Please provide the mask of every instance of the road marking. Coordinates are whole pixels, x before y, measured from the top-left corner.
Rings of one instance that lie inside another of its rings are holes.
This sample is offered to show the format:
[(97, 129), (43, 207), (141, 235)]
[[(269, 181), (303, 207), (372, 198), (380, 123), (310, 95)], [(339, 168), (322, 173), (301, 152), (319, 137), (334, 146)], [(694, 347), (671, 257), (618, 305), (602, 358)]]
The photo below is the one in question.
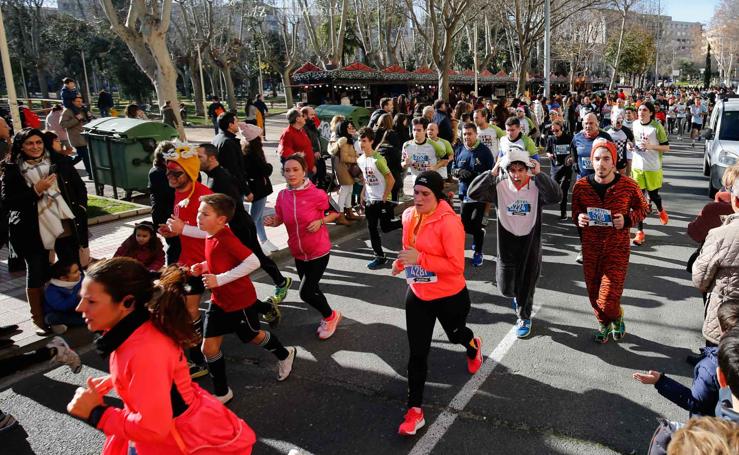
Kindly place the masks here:
[[(471, 399), (477, 392), (518, 339), (516, 333), (517, 327), (514, 325), (490, 354), (480, 369), (462, 388), (452, 400), (446, 409), (442, 412), (410, 451), (409, 455), (428, 455), (443, 437), (455, 421), (460, 412), (464, 410)], [(531, 319), (538, 312), (540, 305), (536, 305), (532, 310)]]
[(286, 441), (267, 438), (259, 438), (258, 441), (268, 446), (277, 450), (281, 453), (290, 454), (309, 455), (313, 455), (311, 452), (306, 450)]

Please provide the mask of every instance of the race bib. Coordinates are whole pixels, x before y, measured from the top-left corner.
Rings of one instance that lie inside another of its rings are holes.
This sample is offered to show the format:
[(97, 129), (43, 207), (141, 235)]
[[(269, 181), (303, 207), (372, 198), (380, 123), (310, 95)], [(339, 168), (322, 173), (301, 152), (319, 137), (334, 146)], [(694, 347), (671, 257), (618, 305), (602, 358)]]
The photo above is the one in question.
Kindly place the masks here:
[(570, 153), (569, 149), (569, 145), (565, 144), (560, 144), (562, 145), (555, 145), (555, 146), (554, 150), (556, 155), (560, 156), (563, 155), (567, 155)]
[(407, 283), (412, 284), (420, 284), (433, 283), (437, 282), (438, 278), (435, 273), (426, 270), (419, 265), (414, 265), (405, 267), (406, 279)]
[(528, 201), (524, 200), (517, 200), (511, 204), (506, 207), (506, 211), (508, 215), (517, 216), (528, 216), (531, 212), (531, 205)]
[(416, 170), (421, 171), (425, 171), (430, 169), (431, 165), (429, 157), (426, 155), (412, 155), (412, 167)]
[(597, 226), (601, 226), (612, 227), (613, 225), (612, 215), (610, 210), (599, 208), (587, 207), (587, 214), (590, 220), (590, 225)]
[(592, 170), (594, 169), (590, 158), (581, 158), (581, 168), (587, 170)]

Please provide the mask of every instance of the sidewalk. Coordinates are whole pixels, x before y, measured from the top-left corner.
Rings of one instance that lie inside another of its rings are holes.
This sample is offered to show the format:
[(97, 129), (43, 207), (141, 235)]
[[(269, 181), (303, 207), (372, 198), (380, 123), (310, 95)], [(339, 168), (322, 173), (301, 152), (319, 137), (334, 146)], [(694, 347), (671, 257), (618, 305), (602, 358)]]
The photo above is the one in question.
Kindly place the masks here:
[[(25, 296), (25, 272), (9, 273), (7, 260), (8, 252), (6, 247), (0, 251), (0, 325), (18, 324), (19, 330), (12, 337), (15, 346), (0, 350), (0, 358), (11, 356), (38, 348), (49, 338), (36, 335), (29, 308)], [(119, 220), (90, 227), (90, 242), (91, 258), (111, 258), (118, 247), (133, 232), (133, 227), (137, 222), (150, 219), (148, 215)], [(287, 249), (287, 234), (283, 225), (275, 228), (266, 227), (268, 239), (281, 250), (271, 255), (277, 262), (289, 256)], [(352, 226), (328, 225), (333, 243), (345, 235), (366, 229), (366, 223), (358, 222)], [(92, 338), (87, 330), (68, 331), (69, 336), (65, 335), (72, 346), (79, 346), (89, 343)], [(273, 208), (279, 191), (285, 188), (285, 184), (274, 185), (274, 191), (268, 198), (265, 216), (275, 213)], [(412, 194), (413, 178), (407, 175), (404, 184), (405, 194)]]

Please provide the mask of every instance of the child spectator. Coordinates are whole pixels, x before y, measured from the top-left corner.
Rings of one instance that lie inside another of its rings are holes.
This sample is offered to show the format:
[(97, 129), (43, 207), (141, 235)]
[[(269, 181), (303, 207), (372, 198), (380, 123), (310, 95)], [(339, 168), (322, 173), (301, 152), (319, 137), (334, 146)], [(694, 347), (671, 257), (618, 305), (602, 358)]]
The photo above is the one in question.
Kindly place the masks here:
[(76, 86), (76, 82), (73, 78), (65, 77), (62, 82), (63, 82), (63, 86), (60, 92), (60, 96), (62, 100), (63, 107), (70, 109), (76, 114), (80, 112), (73, 103), (74, 99), (81, 96)]
[(82, 280), (81, 271), (77, 263), (57, 261), (51, 268), (51, 279), (45, 291), (44, 308), (44, 319), (46, 324), (51, 327), (52, 332), (58, 335), (66, 332), (69, 326), (80, 326), (85, 324), (81, 315), (74, 310), (79, 302), (79, 294)]
[(134, 226), (134, 231), (132, 235), (128, 237), (118, 249), (114, 255), (116, 257), (123, 256), (135, 259), (140, 262), (151, 271), (158, 271), (163, 267), (165, 258), (163, 246), (156, 234), (155, 228), (152, 222), (148, 221), (142, 221)]

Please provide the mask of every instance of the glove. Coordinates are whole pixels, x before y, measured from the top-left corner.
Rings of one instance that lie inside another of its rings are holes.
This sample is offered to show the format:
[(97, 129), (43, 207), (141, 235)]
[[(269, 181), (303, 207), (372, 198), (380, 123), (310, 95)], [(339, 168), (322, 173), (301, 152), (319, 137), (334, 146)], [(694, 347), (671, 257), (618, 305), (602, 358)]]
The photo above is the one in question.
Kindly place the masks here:
[(465, 169), (459, 169), (457, 175), (457, 177), (461, 180), (470, 180), (474, 178), (475, 174), (469, 170)]

